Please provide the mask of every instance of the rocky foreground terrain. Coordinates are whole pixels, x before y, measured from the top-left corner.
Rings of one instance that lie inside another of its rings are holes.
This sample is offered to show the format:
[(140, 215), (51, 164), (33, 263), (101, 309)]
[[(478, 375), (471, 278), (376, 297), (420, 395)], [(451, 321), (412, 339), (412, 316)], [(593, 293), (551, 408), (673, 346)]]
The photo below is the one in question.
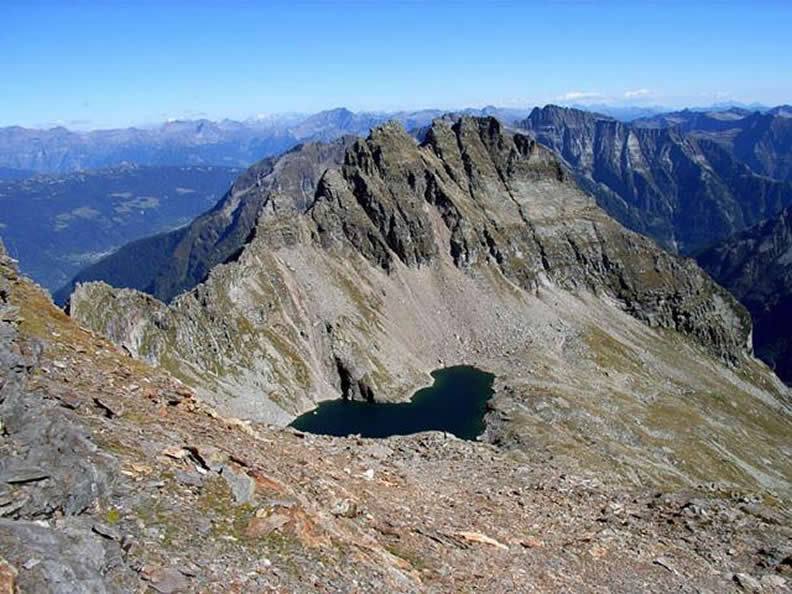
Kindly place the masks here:
[(669, 592), (788, 591), (792, 578), (792, 513), (788, 500), (761, 489), (726, 488), (710, 482), (683, 488), (629, 486), (586, 471), (546, 449), (511, 450), (434, 433), (382, 440), (320, 437), (221, 416), (168, 374), (140, 363), (100, 337), (74, 324), (40, 289), (19, 275), (12, 260), (0, 253), (0, 592), (374, 592), (560, 592)]

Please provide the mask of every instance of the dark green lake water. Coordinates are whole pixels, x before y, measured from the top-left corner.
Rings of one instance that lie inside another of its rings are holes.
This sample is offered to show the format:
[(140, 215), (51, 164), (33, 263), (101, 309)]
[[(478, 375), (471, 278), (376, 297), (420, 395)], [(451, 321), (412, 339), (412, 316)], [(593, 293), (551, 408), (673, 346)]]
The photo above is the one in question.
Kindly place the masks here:
[(323, 402), (315, 409), (304, 414), (293, 421), (290, 425), (298, 430), (319, 434), (342, 436), (357, 434), (367, 437), (381, 438), (393, 435), (403, 435), (432, 430), (446, 431), (464, 439), (473, 440), (482, 433), (485, 427), (483, 418), (486, 411), (486, 404), (492, 395), (494, 375), (469, 366), (459, 366), (433, 371), (434, 384), (415, 393), (409, 403), (373, 403), (347, 400), (336, 400)]

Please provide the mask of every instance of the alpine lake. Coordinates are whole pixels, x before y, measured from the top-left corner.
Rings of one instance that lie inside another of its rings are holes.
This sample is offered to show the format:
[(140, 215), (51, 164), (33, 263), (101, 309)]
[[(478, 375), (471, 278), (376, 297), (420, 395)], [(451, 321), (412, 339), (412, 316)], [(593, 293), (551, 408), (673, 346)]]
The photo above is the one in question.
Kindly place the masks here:
[(494, 375), (471, 366), (455, 366), (434, 371), (431, 375), (434, 379), (433, 385), (417, 391), (408, 403), (365, 402), (353, 400), (341, 399), (322, 402), (317, 407), (294, 420), (289, 426), (301, 431), (317, 434), (343, 436), (358, 434), (363, 437), (382, 438), (394, 435), (406, 435), (426, 431), (445, 431), (465, 440), (475, 440), (485, 429), (484, 418), (487, 408), (487, 402), (493, 394)]

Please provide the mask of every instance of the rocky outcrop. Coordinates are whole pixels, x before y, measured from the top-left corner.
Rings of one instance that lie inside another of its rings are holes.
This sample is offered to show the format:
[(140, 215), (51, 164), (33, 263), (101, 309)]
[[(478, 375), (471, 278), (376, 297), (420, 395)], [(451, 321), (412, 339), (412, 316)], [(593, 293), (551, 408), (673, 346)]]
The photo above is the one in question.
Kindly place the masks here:
[(781, 378), (788, 382), (792, 382), (792, 302), (792, 209), (786, 209), (778, 216), (752, 228), (696, 255), (699, 264), (743, 303), (751, 314), (754, 324), (754, 342), (757, 355), (774, 368)]
[(110, 500), (118, 470), (118, 463), (113, 457), (99, 451), (86, 430), (58, 403), (57, 396), (77, 406), (65, 393), (33, 394), (30, 384), (33, 371), (40, 372), (42, 342), (20, 333), (19, 327), (25, 320), (19, 313), (19, 306), (10, 302), (14, 285), (21, 282), (14, 262), (8, 257), (0, 243), (0, 557), (17, 563), (14, 578), (19, 580), (20, 591), (105, 592), (105, 579), (120, 588), (135, 581), (132, 570), (121, 561), (121, 545), (94, 532), (91, 521), (82, 514)]
[(631, 229), (651, 237), (671, 251), (687, 254), (706, 247), (774, 214), (792, 202), (792, 185), (757, 175), (728, 149), (710, 139), (688, 135), (678, 127), (645, 127), (623, 123), (597, 114), (553, 106), (537, 108), (519, 126), (534, 135), (537, 141), (555, 151), (571, 169), (580, 185), (594, 196), (598, 204), (612, 216)]

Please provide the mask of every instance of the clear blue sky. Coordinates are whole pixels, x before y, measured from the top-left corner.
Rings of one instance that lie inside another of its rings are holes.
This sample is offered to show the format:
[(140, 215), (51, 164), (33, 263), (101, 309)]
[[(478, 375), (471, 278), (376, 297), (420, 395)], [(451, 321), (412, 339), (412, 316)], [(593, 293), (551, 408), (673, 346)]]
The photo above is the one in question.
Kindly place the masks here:
[(101, 127), (153, 123), (171, 117), (245, 118), (260, 113), (309, 112), (343, 105), (358, 110), (496, 105), (523, 106), (579, 99), (597, 102), (630, 102), (676, 106), (731, 100), (772, 104), (792, 102), (792, 0), (731, 2), (627, 1), (499, 2), (265, 2), (151, 1), (145, 2), (0, 0), (0, 125), (42, 126), (62, 123), (70, 127)]

